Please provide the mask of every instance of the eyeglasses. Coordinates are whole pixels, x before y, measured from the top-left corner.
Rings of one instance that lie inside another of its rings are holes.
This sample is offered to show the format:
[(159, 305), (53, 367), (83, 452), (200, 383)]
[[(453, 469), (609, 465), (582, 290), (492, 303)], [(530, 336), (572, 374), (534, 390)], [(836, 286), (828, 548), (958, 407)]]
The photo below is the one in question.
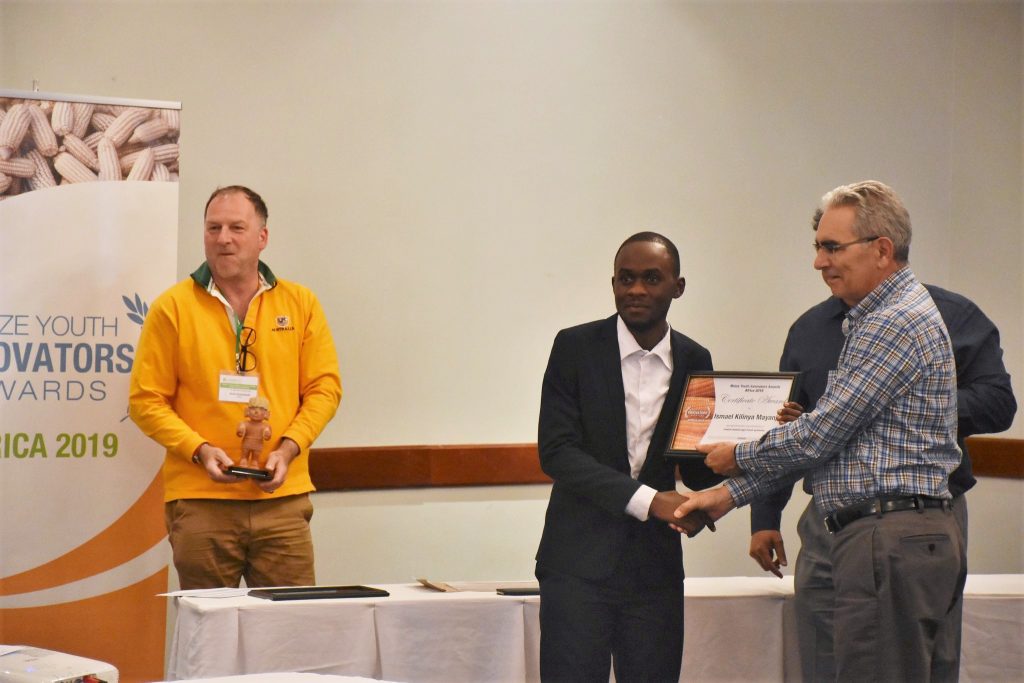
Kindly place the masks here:
[(829, 255), (833, 255), (852, 245), (871, 242), (877, 240), (881, 236), (870, 236), (844, 243), (826, 242), (820, 243), (816, 241), (812, 244), (816, 254), (823, 250)]
[(250, 372), (254, 370), (257, 363), (255, 355), (249, 348), (254, 344), (256, 336), (254, 329), (249, 327), (243, 327), (239, 330), (238, 341), (238, 351), (236, 355), (236, 363), (237, 371), (241, 373)]

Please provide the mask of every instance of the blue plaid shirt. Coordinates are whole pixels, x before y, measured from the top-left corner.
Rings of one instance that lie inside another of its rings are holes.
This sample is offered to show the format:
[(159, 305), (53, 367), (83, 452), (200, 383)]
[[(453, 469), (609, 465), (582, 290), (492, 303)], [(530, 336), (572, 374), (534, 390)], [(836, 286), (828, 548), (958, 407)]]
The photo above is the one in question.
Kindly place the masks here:
[(960, 462), (961, 454), (956, 442), (956, 392), (954, 359), (948, 334), (932, 299), (906, 266), (881, 283), (849, 312), (842, 328), (847, 338), (835, 370), (830, 372), (825, 392), (814, 409), (793, 422), (770, 429), (759, 441), (737, 444), (736, 461), (744, 474), (725, 483), (738, 507), (806, 474), (811, 477), (814, 498), (824, 514), (881, 495), (924, 495), (948, 499), (948, 476)]

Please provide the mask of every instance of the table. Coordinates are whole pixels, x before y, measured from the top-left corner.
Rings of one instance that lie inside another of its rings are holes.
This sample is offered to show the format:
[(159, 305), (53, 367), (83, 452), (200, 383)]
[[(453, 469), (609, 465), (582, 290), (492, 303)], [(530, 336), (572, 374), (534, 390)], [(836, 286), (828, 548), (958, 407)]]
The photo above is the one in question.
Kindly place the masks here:
[(969, 575), (965, 589), (960, 679), (961, 683), (1001, 681), (1024, 681), (1024, 575)]
[(276, 673), (248, 674), (198, 679), (191, 679), (196, 683), (380, 683), (376, 680), (363, 677), (340, 676), (325, 674), (319, 674), (295, 672)]
[[(168, 667), (168, 679), (175, 680), (270, 672), (309, 672), (421, 683), (538, 681), (539, 597), (498, 596), (492, 592), (439, 593), (415, 584), (383, 585), (391, 597), (275, 602), (247, 597), (223, 598), (180, 598)], [(685, 642), (683, 679), (690, 681), (779, 681), (800, 680), (792, 599), (792, 577), (687, 578), (685, 590)], [(969, 576), (965, 592), (964, 641), (961, 681), (1024, 680), (1024, 575)]]

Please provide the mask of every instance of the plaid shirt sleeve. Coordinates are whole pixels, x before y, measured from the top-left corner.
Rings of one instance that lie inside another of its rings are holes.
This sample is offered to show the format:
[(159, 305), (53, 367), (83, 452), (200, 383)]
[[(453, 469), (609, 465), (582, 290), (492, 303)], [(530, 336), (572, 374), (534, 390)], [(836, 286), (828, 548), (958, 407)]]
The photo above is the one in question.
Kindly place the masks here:
[(955, 397), (954, 368), (950, 342), (933, 303), (916, 280), (905, 284), (912, 293), (896, 305), (884, 306), (878, 299), (898, 293), (899, 278), (869, 295), (876, 298), (864, 309), (851, 311), (849, 335), (836, 371), (831, 372), (827, 388), (814, 411), (794, 422), (771, 429), (760, 440), (737, 445), (736, 462), (746, 473), (726, 483), (737, 505), (744, 505), (804, 471), (813, 467), (814, 495), (825, 512), (868, 498), (886, 494), (948, 496), (947, 477), (959, 462), (960, 453), (955, 443)]

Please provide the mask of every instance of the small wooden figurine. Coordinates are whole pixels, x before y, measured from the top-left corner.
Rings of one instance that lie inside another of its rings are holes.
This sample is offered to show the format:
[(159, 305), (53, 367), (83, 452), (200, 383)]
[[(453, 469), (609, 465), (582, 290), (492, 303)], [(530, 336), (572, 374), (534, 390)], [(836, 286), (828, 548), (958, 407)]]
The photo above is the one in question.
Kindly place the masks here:
[(271, 427), (265, 422), (269, 417), (269, 400), (259, 395), (250, 399), (246, 408), (245, 413), (247, 419), (239, 424), (236, 432), (238, 436), (242, 437), (242, 453), (240, 465), (243, 467), (256, 468), (260, 466), (259, 462), (264, 443), (270, 439), (272, 434)]

